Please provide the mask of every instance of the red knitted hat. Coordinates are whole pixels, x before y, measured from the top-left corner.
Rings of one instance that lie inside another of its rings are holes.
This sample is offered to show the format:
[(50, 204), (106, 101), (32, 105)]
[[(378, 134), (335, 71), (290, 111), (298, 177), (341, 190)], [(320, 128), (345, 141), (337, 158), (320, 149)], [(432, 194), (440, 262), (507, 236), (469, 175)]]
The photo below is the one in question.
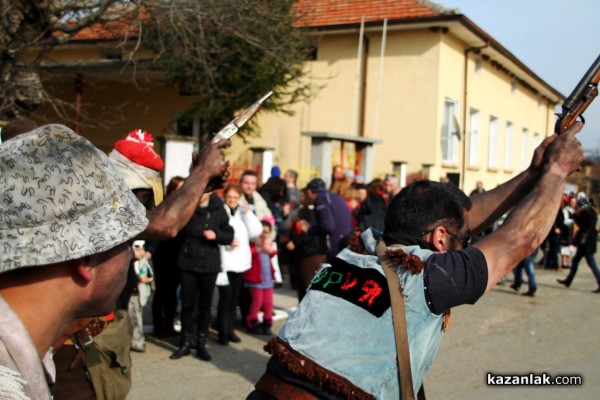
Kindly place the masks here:
[(153, 137), (148, 131), (137, 129), (128, 134), (126, 138), (115, 143), (114, 149), (133, 162), (137, 164), (160, 172), (164, 167), (164, 163), (160, 156), (155, 153), (153, 146)]

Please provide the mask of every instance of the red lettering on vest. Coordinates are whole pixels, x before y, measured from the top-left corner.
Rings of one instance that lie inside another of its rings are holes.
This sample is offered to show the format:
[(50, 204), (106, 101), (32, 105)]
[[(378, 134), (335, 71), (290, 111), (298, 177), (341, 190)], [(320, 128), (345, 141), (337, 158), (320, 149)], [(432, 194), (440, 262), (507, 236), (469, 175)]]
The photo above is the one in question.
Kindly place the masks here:
[(357, 285), (358, 279), (354, 278), (351, 278), (351, 274), (349, 273), (348, 272), (347, 277), (345, 282), (341, 287), (341, 289), (344, 290), (348, 290)]
[(370, 307), (378, 295), (381, 294), (382, 290), (378, 283), (373, 280), (367, 280), (363, 285), (361, 289), (366, 293), (357, 301), (364, 302), (365, 300)]

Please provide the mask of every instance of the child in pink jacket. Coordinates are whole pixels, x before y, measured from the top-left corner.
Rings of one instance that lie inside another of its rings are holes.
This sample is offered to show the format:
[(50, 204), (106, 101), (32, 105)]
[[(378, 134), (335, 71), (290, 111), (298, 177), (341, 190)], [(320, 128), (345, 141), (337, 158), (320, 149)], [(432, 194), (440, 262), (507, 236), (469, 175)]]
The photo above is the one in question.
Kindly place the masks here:
[[(271, 223), (266, 220), (261, 221), (263, 228), (263, 232), (259, 238), (250, 244), (252, 256), (252, 264), (250, 269), (244, 273), (244, 279), (248, 288), (249, 288), (252, 299), (246, 323), (250, 333), (259, 334), (272, 335), (271, 329), (272, 325), (273, 305), (274, 275), (275, 271), (271, 262), (272, 257), (278, 253), (271, 237), (272, 227)], [(262, 307), (263, 313), (263, 320), (262, 325), (259, 325), (258, 318), (258, 313)]]

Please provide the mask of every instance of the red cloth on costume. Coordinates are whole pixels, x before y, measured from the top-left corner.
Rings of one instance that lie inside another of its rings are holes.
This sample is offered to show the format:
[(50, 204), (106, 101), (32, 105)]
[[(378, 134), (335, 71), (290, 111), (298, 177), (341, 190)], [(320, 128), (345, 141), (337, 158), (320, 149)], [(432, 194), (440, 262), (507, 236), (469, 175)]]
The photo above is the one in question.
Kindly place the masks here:
[(129, 133), (125, 139), (117, 141), (114, 146), (114, 149), (133, 162), (137, 164), (160, 172), (164, 167), (164, 163), (160, 156), (155, 153), (153, 146), (153, 136), (145, 130), (138, 129)]

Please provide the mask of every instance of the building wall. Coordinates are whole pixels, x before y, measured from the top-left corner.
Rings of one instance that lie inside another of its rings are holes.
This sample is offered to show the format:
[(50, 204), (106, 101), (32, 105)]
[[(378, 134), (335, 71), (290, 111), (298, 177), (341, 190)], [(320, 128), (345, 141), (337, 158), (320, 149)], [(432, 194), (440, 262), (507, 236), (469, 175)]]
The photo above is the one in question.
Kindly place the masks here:
[[(552, 128), (552, 105), (539, 103), (537, 96), (518, 83), (513, 91), (512, 78), (485, 60), (476, 68), (474, 52), (469, 52), (467, 67), (467, 103), (465, 120), (465, 45), (450, 33), (420, 31), (388, 31), (383, 72), (380, 76), (381, 33), (367, 33), (369, 44), (366, 85), (365, 137), (382, 139), (383, 143), (375, 145), (374, 178), (392, 172), (392, 161), (406, 162), (408, 175), (424, 171), (423, 164), (430, 165), (429, 174), (431, 179), (438, 180), (450, 173), (463, 173), (463, 156), (469, 145), (462, 144), (468, 139), (470, 108), (480, 110), (481, 119), (478, 162), (474, 165), (465, 162), (464, 190), (470, 191), (478, 180), (483, 180), (485, 188), (492, 188), (521, 172), (521, 133), (524, 127), (528, 129), (527, 154), (529, 160), (535, 146), (534, 133), (539, 134), (538, 143)], [(353, 112), (356, 78), (357, 34), (324, 36), (319, 43), (317, 60), (308, 64), (315, 84), (323, 86), (312, 102), (295, 106), (296, 115), (292, 117), (260, 116), (260, 123), (264, 136), (250, 141), (250, 145), (271, 146), (275, 148), (275, 163), (308, 169), (310, 156), (310, 139), (300, 136), (301, 131), (324, 131), (345, 134), (358, 134), (350, 122)], [(445, 98), (457, 101), (462, 138), (459, 144), (459, 156), (456, 164), (442, 163), (441, 136)], [(490, 116), (498, 118), (497, 168), (488, 168), (489, 134)], [(514, 132), (511, 167), (504, 166), (504, 140), (507, 121), (513, 122)], [(334, 164), (340, 161), (334, 152)]]
[[(521, 171), (528, 165), (535, 148), (548, 133), (553, 131), (553, 105), (543, 101), (529, 89), (518, 83), (514, 85), (511, 77), (504, 71), (496, 67), (488, 60), (484, 60), (477, 69), (476, 55), (470, 52), (467, 67), (467, 106), (465, 110), (464, 93), (458, 93), (454, 84), (448, 83), (447, 96), (455, 96), (460, 103), (460, 124), (467, 141), (465, 151), (469, 152), (470, 110), (475, 109), (480, 112), (480, 134), (479, 145), (475, 151), (479, 155), (476, 163), (465, 162), (466, 172), (463, 189), (470, 191), (478, 180), (483, 181), (486, 188), (490, 189), (512, 177)], [(449, 82), (460, 76), (460, 90), (464, 91), (464, 47), (451, 34), (444, 38), (443, 81)], [(489, 159), (490, 120), (492, 116), (497, 118), (498, 130), (498, 138), (496, 154), (498, 159), (496, 168), (491, 168), (488, 163)], [(506, 166), (504, 161), (506, 128), (507, 122), (513, 123), (513, 142), (510, 166)], [(526, 128), (529, 132), (526, 142), (523, 142), (521, 132)], [(526, 163), (522, 162), (522, 150), (525, 145)], [(445, 168), (440, 168), (439, 173), (443, 175)]]
[[(173, 133), (171, 122), (173, 116), (187, 108), (192, 102), (192, 98), (178, 95), (177, 89), (157, 85), (147, 86), (143, 91), (132, 84), (91, 78), (83, 73), (82, 113), (92, 116), (92, 121), (82, 120), (81, 134), (89, 139), (97, 146), (106, 151), (110, 150), (115, 142), (123, 138), (131, 131), (135, 129), (146, 129), (156, 137)], [(53, 93), (58, 94), (62, 100), (75, 103), (74, 82), (74, 75), (65, 81), (52, 83)], [(72, 109), (64, 118), (56, 118), (48, 108), (38, 111), (38, 116), (49, 122), (63, 123), (75, 130), (75, 113)]]
[[(473, 53), (469, 53), (467, 87), (464, 82), (465, 68), (465, 44), (448, 32), (424, 30), (388, 30), (384, 60), (381, 56), (382, 32), (367, 32), (368, 47), (364, 88), (365, 92), (364, 137), (383, 140), (381, 144), (376, 144), (372, 179), (394, 171), (392, 162), (405, 162), (408, 175), (424, 172), (424, 165), (429, 165), (429, 179), (438, 180), (450, 173), (463, 173), (464, 142), (468, 137), (470, 107), (480, 111), (481, 120), (478, 164), (466, 166), (463, 190), (470, 191), (478, 180), (482, 180), (486, 188), (492, 188), (521, 171), (521, 133), (524, 127), (530, 130), (526, 145), (529, 158), (533, 150), (535, 132), (540, 140), (552, 129), (552, 106), (539, 103), (537, 96), (521, 85), (513, 86), (511, 77), (487, 61), (477, 64)], [(301, 184), (311, 178), (311, 139), (301, 132), (327, 132), (346, 135), (358, 135), (357, 58), (358, 32), (320, 36), (316, 60), (307, 62), (306, 68), (317, 91), (311, 101), (292, 106), (293, 115), (277, 114), (258, 114), (258, 136), (249, 138), (245, 141), (233, 139), (234, 145), (227, 152), (228, 158), (238, 164), (249, 160), (252, 147), (274, 148), (273, 164), (302, 171)], [(130, 83), (118, 82), (113, 76), (84, 73), (83, 109), (104, 123), (102, 127), (82, 127), (82, 133), (107, 152), (114, 143), (136, 127), (146, 129), (158, 136), (172, 133), (171, 125), (172, 117), (193, 103), (194, 97), (180, 97), (177, 88), (167, 88), (150, 81), (140, 90)], [(461, 135), (458, 161), (453, 164), (442, 164), (441, 136), (445, 98), (456, 101)], [(499, 132), (498, 147), (499, 168), (488, 169), (489, 117), (498, 117)], [(507, 120), (515, 124), (511, 167), (504, 167), (504, 135)], [(73, 79), (71, 75), (63, 83), (55, 82), (56, 89), (66, 101), (74, 102)], [(351, 148), (345, 148), (343, 161), (341, 148), (335, 144), (331, 164), (354, 162)], [(74, 127), (73, 120), (67, 119), (61, 123)], [(465, 119), (465, 88), (468, 93)], [(92, 53), (86, 53), (85, 58), (94, 58)]]
[[(405, 161), (414, 170), (420, 170), (422, 163), (434, 163), (435, 138), (431, 133), (435, 129), (439, 72), (438, 35), (427, 31), (393, 31), (388, 34), (382, 75), (380, 71), (381, 33), (366, 33), (369, 40), (365, 86), (365, 109), (364, 136), (373, 139), (382, 139), (384, 143), (375, 145), (374, 178), (392, 172), (392, 161)], [(314, 84), (322, 88), (311, 102), (294, 106), (294, 117), (267, 115), (261, 115), (260, 124), (264, 136), (250, 140), (249, 145), (276, 147), (276, 162), (305, 168), (309, 166), (310, 139), (299, 135), (303, 131), (327, 132), (358, 136), (357, 120), (358, 116), (356, 95), (358, 34), (324, 36), (319, 43), (317, 60), (310, 62), (308, 67)], [(335, 150), (333, 164), (341, 162)]]
[[(376, 146), (376, 158), (375, 173), (379, 176), (393, 171), (391, 161), (401, 161), (406, 163), (408, 173), (420, 171), (423, 163), (433, 163), (435, 158), (435, 142), (433, 133), (437, 124), (436, 110), (439, 87), (439, 56), (438, 35), (428, 31), (398, 31), (388, 33), (381, 95), (379, 106), (379, 131), (377, 137), (383, 139), (383, 143)], [(379, 54), (378, 50), (377, 60), (373, 62), (371, 88), (367, 113), (368, 126), (374, 126), (378, 74)]]

